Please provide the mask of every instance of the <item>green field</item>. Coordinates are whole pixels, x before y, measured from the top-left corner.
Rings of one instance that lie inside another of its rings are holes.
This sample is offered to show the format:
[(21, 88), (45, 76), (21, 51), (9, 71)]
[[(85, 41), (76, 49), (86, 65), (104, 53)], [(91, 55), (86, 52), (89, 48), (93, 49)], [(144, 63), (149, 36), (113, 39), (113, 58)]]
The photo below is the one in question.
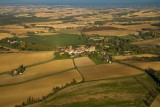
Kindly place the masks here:
[(69, 87), (65, 89), (60, 91), (56, 94), (54, 95), (50, 98), (40, 103), (34, 105), (33, 107), (44, 107), (48, 106), (61, 107), (105, 107), (107, 104), (107, 107), (148, 107), (145, 102), (147, 98), (150, 95), (148, 94), (152, 89), (152, 92), (158, 95), (155, 84), (152, 79), (145, 74), (141, 74), (141, 75), (126, 77), (112, 79), (104, 80), (92, 81), (77, 85)]
[(85, 41), (81, 40), (79, 40), (79, 36), (78, 35), (70, 34), (58, 34), (54, 35), (40, 36), (38, 36), (32, 35), (32, 36), (24, 38), (19, 38), (19, 40), (32, 42), (35, 43), (40, 44), (44, 44), (52, 46), (65, 46), (74, 45), (78, 45), (85, 44)]

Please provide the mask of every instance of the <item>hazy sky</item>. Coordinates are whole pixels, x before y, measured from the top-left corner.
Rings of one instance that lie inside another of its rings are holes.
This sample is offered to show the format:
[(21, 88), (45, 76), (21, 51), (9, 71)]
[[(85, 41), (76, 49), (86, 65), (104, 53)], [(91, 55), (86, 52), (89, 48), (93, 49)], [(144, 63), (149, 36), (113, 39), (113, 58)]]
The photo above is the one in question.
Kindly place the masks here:
[(121, 3), (121, 4), (125, 3), (123, 4), (130, 3), (153, 3), (158, 4), (156, 3), (160, 4), (160, 0), (0, 0), (0, 4), (7, 3), (38, 3), (36, 4), (43, 3), (51, 3), (55, 4), (53, 3), (58, 4), (116, 4)]

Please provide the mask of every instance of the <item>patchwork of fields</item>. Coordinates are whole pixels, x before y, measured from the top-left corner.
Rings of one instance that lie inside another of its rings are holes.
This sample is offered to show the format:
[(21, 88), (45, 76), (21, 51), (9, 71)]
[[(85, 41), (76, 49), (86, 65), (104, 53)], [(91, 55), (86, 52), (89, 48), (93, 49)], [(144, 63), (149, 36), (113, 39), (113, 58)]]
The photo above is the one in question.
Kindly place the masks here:
[[(143, 74), (143, 72), (133, 68), (123, 65), (115, 63), (109, 64), (95, 65), (94, 62), (87, 57), (80, 57), (80, 58), (61, 60), (59, 60), (51, 61), (36, 65), (26, 68), (26, 70), (23, 75), (13, 77), (10, 75), (6, 74), (0, 75), (0, 95), (1, 93), (0, 100), (1, 100), (0, 105), (4, 105), (8, 107), (19, 104), (26, 100), (27, 98), (31, 96), (35, 98), (41, 98), (41, 97), (46, 95), (51, 92), (53, 87), (65, 85), (66, 83), (70, 83), (74, 78), (77, 82), (82, 81), (83, 78), (86, 81), (98, 80), (114, 78), (121, 77), (131, 76), (141, 74)], [(19, 64), (22, 61), (17, 59), (17, 63), (19, 60)], [(77, 69), (74, 68), (76, 67)]]
[[(152, 68), (156, 70), (160, 70), (160, 60), (154, 58), (152, 59), (157, 61), (151, 61), (153, 56), (158, 58), (160, 41), (159, 34), (160, 19), (159, 9), (135, 9), (129, 8), (105, 9), (80, 8), (72, 8), (67, 6), (63, 8), (59, 7), (33, 6), (24, 6), (18, 8), (13, 6), (8, 6), (6, 7), (0, 7), (0, 20), (0, 49), (2, 50), (0, 54), (0, 107), (12, 107), (21, 104), (30, 97), (37, 99), (43, 99), (43, 101), (33, 105), (33, 107), (49, 107), (47, 106), (76, 107), (91, 106), (99, 107), (109, 105), (107, 106), (122, 107), (145, 107), (145, 101), (149, 99), (148, 95), (153, 96), (153, 94), (158, 95), (157, 86), (153, 80), (145, 73), (145, 69)], [(11, 71), (18, 68), (21, 64), (26, 67), (24, 73), (17, 73), (17, 75), (11, 75)], [(126, 60), (133, 57), (148, 57), (147, 62), (138, 61)], [(80, 45), (85, 45), (84, 47), (89, 50), (96, 50), (94, 51), (87, 51), (79, 55), (81, 49)], [(52, 92), (56, 92), (52, 96), (44, 100), (44, 96), (45, 96)], [(77, 54), (75, 55), (76, 51), (69, 57), (65, 50), (71, 53), (73, 50), (77, 50)], [(126, 53), (137, 54), (139, 55), (122, 55)], [(61, 56), (54, 57), (55, 52)], [(74, 49), (66, 49), (69, 45)], [(153, 47), (153, 52), (147, 52)], [(5, 46), (9, 50), (5, 52)], [(148, 35), (150, 37), (144, 37), (144, 35)], [(152, 47), (144, 47), (149, 45)], [(74, 82), (73, 85), (69, 83)], [(65, 88), (60, 88), (65, 86)]]

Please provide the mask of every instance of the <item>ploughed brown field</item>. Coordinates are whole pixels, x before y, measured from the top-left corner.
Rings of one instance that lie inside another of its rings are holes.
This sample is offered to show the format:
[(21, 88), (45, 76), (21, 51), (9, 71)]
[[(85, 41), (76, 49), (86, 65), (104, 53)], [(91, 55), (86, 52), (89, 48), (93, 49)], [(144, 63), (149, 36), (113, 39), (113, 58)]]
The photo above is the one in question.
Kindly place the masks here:
[(85, 79), (85, 81), (88, 81), (102, 79), (113, 78), (127, 76), (135, 75), (143, 73), (143, 72), (133, 68), (123, 65), (116, 63), (111, 63), (113, 64), (109, 64), (95, 65), (87, 67), (79, 68), (80, 73), (81, 72)]

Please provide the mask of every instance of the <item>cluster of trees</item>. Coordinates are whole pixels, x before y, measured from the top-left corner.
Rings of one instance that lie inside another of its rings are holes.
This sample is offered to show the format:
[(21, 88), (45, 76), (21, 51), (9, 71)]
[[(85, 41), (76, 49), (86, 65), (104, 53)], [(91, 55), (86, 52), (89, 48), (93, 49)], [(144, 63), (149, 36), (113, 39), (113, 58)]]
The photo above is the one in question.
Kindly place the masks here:
[(94, 25), (103, 25), (107, 23), (107, 21), (96, 21), (95, 20)]
[(19, 66), (18, 69), (16, 69), (12, 71), (11, 72), (12, 75), (15, 76), (19, 75), (24, 73), (26, 68), (25, 69), (25, 65), (24, 67), (23, 64)]
[(135, 17), (131, 18), (121, 18), (123, 17), (119, 18), (121, 17), (118, 17), (114, 18), (114, 21), (117, 22), (117, 21), (120, 22), (125, 22), (138, 21), (146, 21), (159, 20), (160, 18), (160, 17), (139, 17), (133, 18)]
[(124, 28), (119, 28), (108, 26), (98, 26), (100, 27), (95, 26), (95, 27), (86, 28), (82, 29), (82, 32), (94, 31), (98, 31), (109, 30), (120, 30), (121, 29), (122, 30)]
[(61, 59), (67, 59), (71, 58), (69, 54), (64, 52), (64, 54), (62, 56), (60, 52), (56, 52), (54, 53), (55, 57), (56, 60)]
[(15, 17), (13, 13), (12, 15), (11, 13), (7, 15), (5, 14), (1, 14), (0, 17), (0, 25), (6, 25), (15, 24), (19, 24), (27, 22), (42, 22), (51, 20), (48, 18), (43, 18), (34, 16), (30, 17)]
[(126, 60), (140, 61), (160, 61), (160, 56), (156, 56), (158, 57), (133, 57)]
[(43, 97), (41, 98), (36, 99), (30, 96), (27, 100), (28, 101), (22, 102), (22, 104), (14, 106), (17, 107), (22, 107), (37, 103), (43, 101), (52, 96), (61, 90), (70, 86), (72, 86), (78, 84), (82, 82), (85, 82), (83, 81), (79, 82), (79, 83), (74, 79), (73, 78), (72, 82), (68, 83), (65, 83), (67, 84), (61, 87), (54, 87), (52, 92), (45, 96), (41, 96)]
[(11, 50), (2, 46), (0, 46), (0, 52), (3, 51), (9, 51)]
[(124, 39), (116, 37), (114, 38), (109, 39), (108, 46), (109, 44), (110, 48), (108, 50), (109, 53), (118, 54), (124, 55), (125, 53), (125, 51), (129, 51), (134, 54), (143, 54), (147, 53), (154, 54), (159, 54), (160, 50), (160, 46), (156, 45), (158, 46), (143, 46), (131, 44), (131, 40), (127, 39)]
[(102, 52), (99, 51), (97, 52), (92, 52), (88, 54), (89, 58), (93, 60), (96, 64), (109, 63), (111, 63), (113, 60), (114, 62), (114, 60), (111, 55), (108, 54), (104, 51), (100, 51)]
[(154, 31), (141, 31), (140, 30), (139, 35), (133, 35), (137, 38), (148, 39), (159, 37), (160, 33), (160, 32), (156, 31), (158, 32)]
[(156, 23), (154, 24), (151, 25), (154, 26), (160, 27), (160, 23)]
[(157, 95), (156, 90), (155, 92), (152, 88), (151, 91), (150, 89), (143, 100), (144, 104), (148, 107), (150, 107), (150, 106), (156, 97)]
[[(43, 51), (54, 50), (55, 48), (56, 47), (44, 44), (35, 43), (27, 41), (22, 41), (18, 38), (11, 38), (13, 41), (18, 41), (12, 44), (11, 45), (8, 41), (8, 39), (11, 39), (9, 38), (5, 38), (5, 39), (0, 40), (0, 45), (12, 48), (15, 48), (21, 50), (28, 50), (39, 51)], [(31, 31), (30, 34), (32, 34)]]
[(152, 77), (157, 84), (157, 86), (160, 86), (160, 71), (157, 71), (151, 68), (149, 68), (145, 70), (146, 73)]
[(110, 48), (108, 50), (109, 53), (118, 54), (125, 54), (124, 51), (133, 51), (134, 47), (133, 49), (134, 46), (130, 44), (130, 40), (126, 39), (121, 39), (123, 38), (114, 37), (116, 38), (110, 38), (108, 44)]
[(75, 22), (80, 21), (76, 19), (74, 15), (74, 17), (72, 16), (68, 16), (63, 18), (57, 19), (63, 21), (64, 23), (71, 22)]

